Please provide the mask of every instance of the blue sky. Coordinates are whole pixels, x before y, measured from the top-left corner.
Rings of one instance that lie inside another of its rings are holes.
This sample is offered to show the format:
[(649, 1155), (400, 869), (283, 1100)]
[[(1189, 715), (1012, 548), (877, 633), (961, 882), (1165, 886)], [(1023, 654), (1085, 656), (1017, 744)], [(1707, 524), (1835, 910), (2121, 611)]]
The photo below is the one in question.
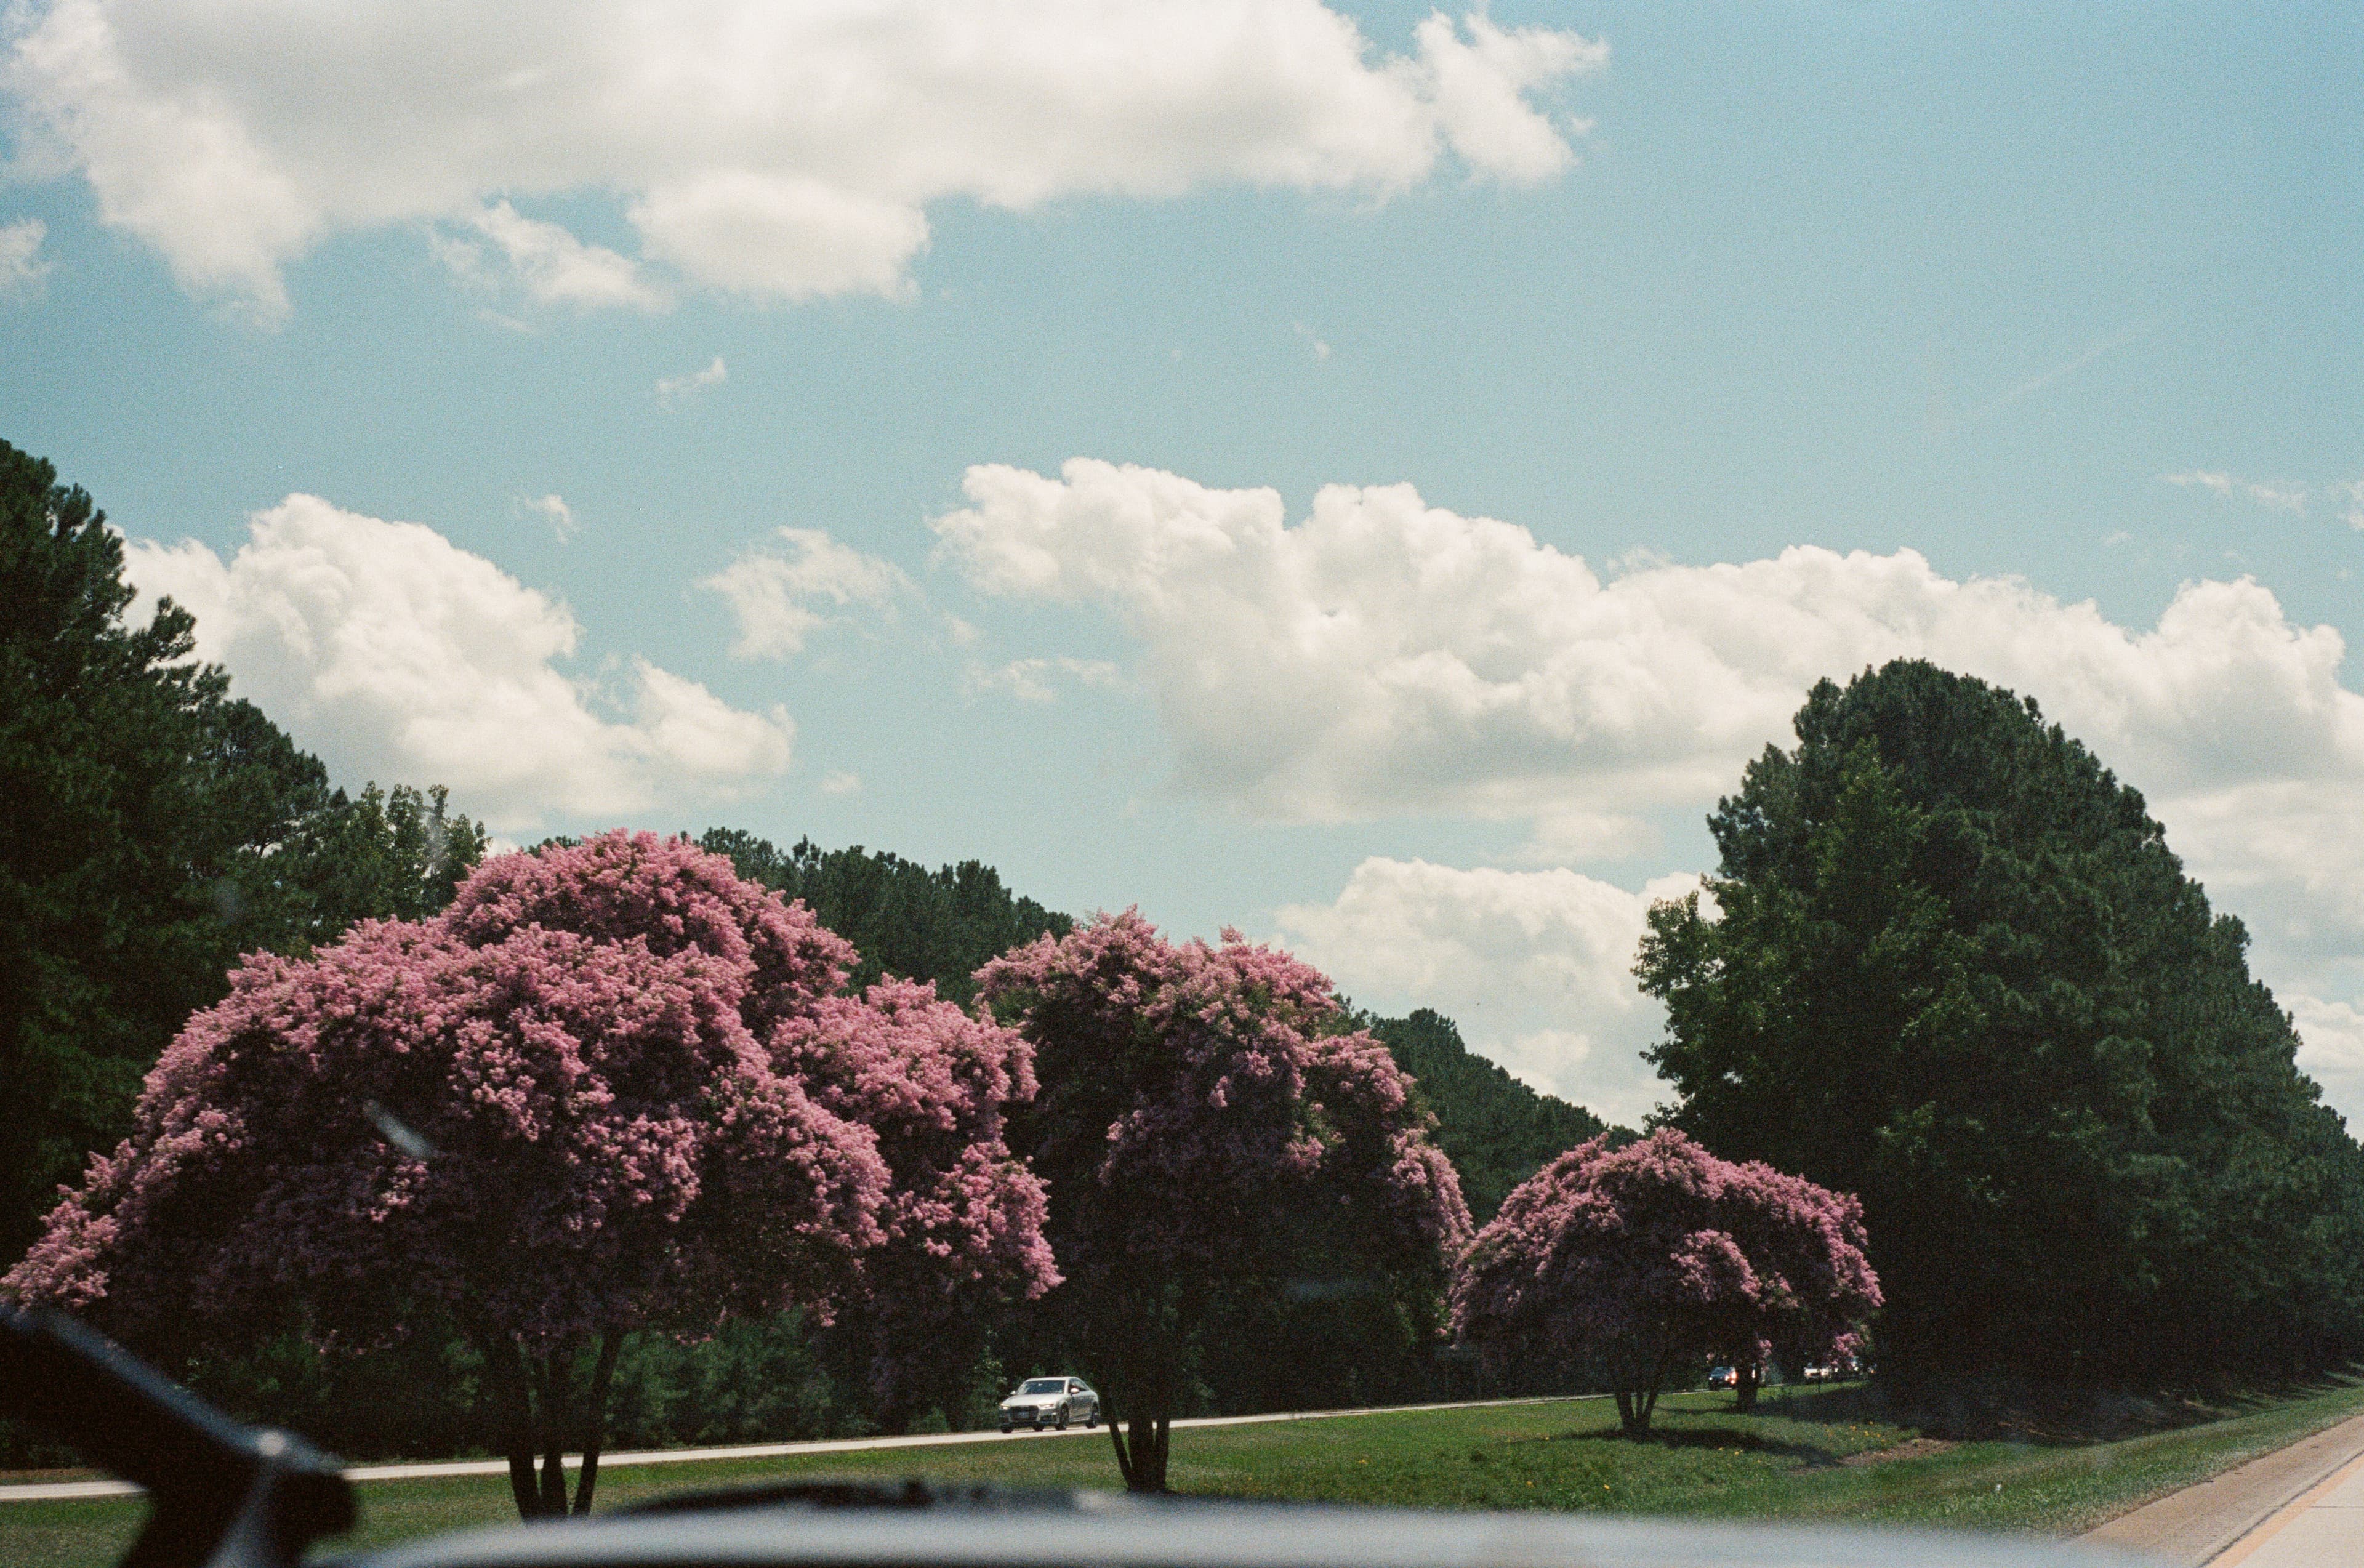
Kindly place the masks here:
[(392, 9), (365, 39), (283, 6), (72, 0), (21, 11), (8, 29), (9, 182), (0, 187), (0, 433), (92, 490), (133, 540), (136, 576), (197, 606), (210, 657), (346, 778), (440, 779), (513, 837), (630, 821), (984, 859), (1054, 906), (1142, 908), (1186, 932), (1232, 924), (1300, 946), (1366, 1002), (1440, 1005), (1515, 1071), (1618, 1115), (1646, 1108), (1652, 1017), (1622, 975), (1645, 899), (1709, 864), (1701, 817), (1816, 676), (1914, 651), (2032, 692), (2147, 795), (2220, 905), (2242, 915), (2336, 1104), (2364, 1112), (2364, 703), (2345, 661), (2364, 544), (2364, 118), (2353, 113), (2364, 22), (2347, 7), (1496, 5), (1486, 14), (1250, 0), (1213, 6), (979, 5), (956, 29), (923, 7), (689, 7), (662, 40), (602, 6), (454, 24)]

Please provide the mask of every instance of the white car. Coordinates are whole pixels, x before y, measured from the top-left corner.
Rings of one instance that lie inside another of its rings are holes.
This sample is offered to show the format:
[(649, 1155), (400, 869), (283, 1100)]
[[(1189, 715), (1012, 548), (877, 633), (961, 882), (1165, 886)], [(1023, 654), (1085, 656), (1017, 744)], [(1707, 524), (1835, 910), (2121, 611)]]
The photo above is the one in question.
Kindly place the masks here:
[(1072, 1420), (1081, 1419), (1088, 1429), (1098, 1425), (1099, 1401), (1098, 1395), (1079, 1379), (1070, 1376), (1030, 1378), (999, 1405), (999, 1429), (1006, 1434), (1020, 1425), (1039, 1430), (1047, 1426), (1065, 1430)]

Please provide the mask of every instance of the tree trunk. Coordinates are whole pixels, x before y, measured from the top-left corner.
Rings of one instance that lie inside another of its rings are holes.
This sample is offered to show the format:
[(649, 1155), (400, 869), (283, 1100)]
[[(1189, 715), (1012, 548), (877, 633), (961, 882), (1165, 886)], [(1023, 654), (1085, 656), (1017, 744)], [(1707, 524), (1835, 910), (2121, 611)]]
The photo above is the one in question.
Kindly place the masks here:
[(540, 1485), (541, 1517), (563, 1518), (569, 1510), (563, 1463), (567, 1423), (565, 1418), (571, 1392), (573, 1349), (570, 1343), (547, 1352), (541, 1360), (537, 1414), (542, 1464)]
[(609, 1390), (623, 1334), (611, 1328), (602, 1334), (599, 1351), (582, 1414), (583, 1459), (573, 1509), (576, 1517), (588, 1514), (596, 1487), (599, 1458), (604, 1438), (604, 1419)]
[(1753, 1361), (1735, 1362), (1734, 1374), (1735, 1408), (1743, 1413), (1756, 1410), (1762, 1378), (1762, 1363)]
[(1122, 1479), (1128, 1490), (1133, 1490), (1133, 1471), (1130, 1453), (1121, 1428), (1121, 1422), (1114, 1412), (1103, 1410), (1103, 1417)]
[(512, 1335), (488, 1330), (480, 1336), (480, 1347), (497, 1407), (500, 1447), (507, 1460), (513, 1497), (521, 1518), (529, 1520), (541, 1516), (541, 1500), (534, 1480), (534, 1437), (530, 1399), (523, 1360)]
[(1102, 1411), (1127, 1490), (1138, 1493), (1166, 1493), (1174, 1381), (1168, 1362), (1171, 1359), (1161, 1347), (1144, 1359), (1151, 1361), (1149, 1371), (1128, 1387), (1117, 1379), (1123, 1396), (1115, 1407), (1104, 1403)]
[[(498, 1414), (500, 1449), (507, 1460), (513, 1498), (522, 1519), (555, 1518), (588, 1512), (595, 1491), (607, 1401), (623, 1336), (619, 1329), (602, 1331), (597, 1360), (578, 1407), (575, 1396), (575, 1366), (583, 1346), (573, 1340), (535, 1357), (527, 1357), (513, 1335), (489, 1330), (477, 1336)], [(584, 1459), (571, 1507), (563, 1462), (571, 1439), (579, 1444)]]

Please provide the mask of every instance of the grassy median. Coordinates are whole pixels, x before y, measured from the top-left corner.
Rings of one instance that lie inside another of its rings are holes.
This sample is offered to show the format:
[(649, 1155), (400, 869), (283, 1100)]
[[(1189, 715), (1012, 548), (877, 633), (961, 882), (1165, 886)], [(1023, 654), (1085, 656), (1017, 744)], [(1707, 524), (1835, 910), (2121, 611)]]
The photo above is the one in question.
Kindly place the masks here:
[[(1864, 1390), (1847, 1387), (1769, 1395), (1755, 1414), (1740, 1415), (1724, 1395), (1678, 1395), (1662, 1404), (1650, 1439), (1622, 1438), (1607, 1400), (1589, 1400), (1342, 1418), (1177, 1431), (1171, 1474), (1177, 1490), (1195, 1494), (1450, 1507), (1541, 1507), (1604, 1512), (1953, 1526), (2069, 1534), (2364, 1411), (2364, 1384), (2340, 1379), (2298, 1394), (2222, 1406), (2210, 1419), (2117, 1441), (2027, 1440), (1942, 1441), (1878, 1418)], [(1041, 1486), (1113, 1487), (1118, 1480), (1105, 1435), (1089, 1434), (929, 1448), (608, 1470), (600, 1478), (601, 1501), (612, 1505), (665, 1493), (806, 1474), (927, 1475)], [(0, 1562), (42, 1568), (96, 1568), (114, 1562), (136, 1528), (140, 1505), (130, 1499), (0, 1504)], [(361, 1529), (339, 1551), (513, 1518), (504, 1477), (363, 1483)]]

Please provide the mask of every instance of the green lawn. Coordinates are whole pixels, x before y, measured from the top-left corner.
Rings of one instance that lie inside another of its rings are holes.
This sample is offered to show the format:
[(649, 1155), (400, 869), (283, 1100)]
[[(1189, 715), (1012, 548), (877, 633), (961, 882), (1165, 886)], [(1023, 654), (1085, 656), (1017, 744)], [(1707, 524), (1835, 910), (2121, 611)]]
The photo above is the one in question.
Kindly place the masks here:
[[(2076, 1533), (2118, 1513), (2364, 1410), (2364, 1384), (2344, 1380), (2296, 1396), (2255, 1403), (2203, 1423), (2111, 1443), (1929, 1442), (1910, 1430), (1868, 1418), (1858, 1389), (1771, 1394), (1756, 1414), (1739, 1416), (1725, 1395), (1675, 1396), (1661, 1405), (1653, 1439), (1638, 1443), (1616, 1436), (1614, 1411), (1605, 1399), (1335, 1418), (1177, 1431), (1171, 1476), (1178, 1490), (1198, 1494), (1457, 1507), (1545, 1507), (1617, 1512), (1886, 1522)], [(600, 1479), (602, 1502), (799, 1474), (914, 1474), (1046, 1486), (1110, 1487), (1118, 1484), (1109, 1444), (1098, 1435), (909, 1450), (611, 1470)], [(45, 1568), (97, 1568), (115, 1560), (137, 1523), (137, 1502), (112, 1500), (0, 1506), (0, 1562)], [(504, 1477), (363, 1484), (361, 1529), (341, 1549), (512, 1518)]]

